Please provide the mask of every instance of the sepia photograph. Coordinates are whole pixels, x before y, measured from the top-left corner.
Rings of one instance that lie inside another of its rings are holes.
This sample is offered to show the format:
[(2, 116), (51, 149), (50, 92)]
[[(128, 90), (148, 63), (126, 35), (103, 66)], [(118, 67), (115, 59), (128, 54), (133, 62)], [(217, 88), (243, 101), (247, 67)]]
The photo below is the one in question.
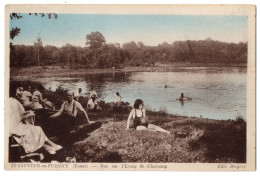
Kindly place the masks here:
[[(255, 6), (251, 5), (7, 5), (5, 9), (5, 39), (5, 136), (5, 168), (11, 170), (58, 170), (62, 169), (69, 170), (193, 170), (255, 170), (255, 101), (256, 97), (255, 92)], [(184, 168), (185, 164), (190, 164), (191, 168)]]

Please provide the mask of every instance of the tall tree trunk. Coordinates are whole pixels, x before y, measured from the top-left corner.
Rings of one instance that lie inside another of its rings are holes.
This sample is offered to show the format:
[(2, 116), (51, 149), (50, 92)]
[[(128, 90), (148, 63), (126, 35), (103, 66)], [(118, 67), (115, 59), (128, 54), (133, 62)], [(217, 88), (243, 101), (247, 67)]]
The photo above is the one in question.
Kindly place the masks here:
[(40, 65), (39, 50), (38, 48), (37, 50), (37, 57), (38, 65)]

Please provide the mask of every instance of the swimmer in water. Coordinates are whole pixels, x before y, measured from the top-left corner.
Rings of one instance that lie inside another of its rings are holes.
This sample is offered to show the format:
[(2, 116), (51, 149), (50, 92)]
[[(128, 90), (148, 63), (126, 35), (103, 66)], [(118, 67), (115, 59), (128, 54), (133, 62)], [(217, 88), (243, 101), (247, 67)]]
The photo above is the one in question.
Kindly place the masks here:
[(185, 98), (184, 93), (181, 93), (180, 97), (177, 99), (175, 99), (181, 101), (188, 100), (192, 100), (192, 98), (186, 97)]

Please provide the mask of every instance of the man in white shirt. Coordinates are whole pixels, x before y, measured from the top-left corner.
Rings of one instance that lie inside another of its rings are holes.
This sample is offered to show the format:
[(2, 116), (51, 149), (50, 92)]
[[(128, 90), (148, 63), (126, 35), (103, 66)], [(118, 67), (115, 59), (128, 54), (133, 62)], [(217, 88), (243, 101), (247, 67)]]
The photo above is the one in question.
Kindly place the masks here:
[(96, 95), (95, 94), (91, 94), (90, 97), (89, 101), (88, 99), (88, 104), (87, 109), (91, 111), (96, 111), (101, 110), (101, 109), (98, 104), (96, 99)]

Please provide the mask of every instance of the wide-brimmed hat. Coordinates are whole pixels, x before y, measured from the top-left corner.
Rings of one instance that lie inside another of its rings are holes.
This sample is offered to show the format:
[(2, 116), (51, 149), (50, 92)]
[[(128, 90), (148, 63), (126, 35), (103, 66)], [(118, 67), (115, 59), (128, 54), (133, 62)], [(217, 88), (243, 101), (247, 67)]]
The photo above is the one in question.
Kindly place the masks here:
[(92, 94), (94, 93), (90, 94), (91, 99), (92, 97), (96, 97), (96, 94)]
[(97, 97), (96, 91), (90, 91), (90, 97)]
[(80, 95), (78, 91), (75, 91), (74, 93), (74, 97), (79, 97)]

